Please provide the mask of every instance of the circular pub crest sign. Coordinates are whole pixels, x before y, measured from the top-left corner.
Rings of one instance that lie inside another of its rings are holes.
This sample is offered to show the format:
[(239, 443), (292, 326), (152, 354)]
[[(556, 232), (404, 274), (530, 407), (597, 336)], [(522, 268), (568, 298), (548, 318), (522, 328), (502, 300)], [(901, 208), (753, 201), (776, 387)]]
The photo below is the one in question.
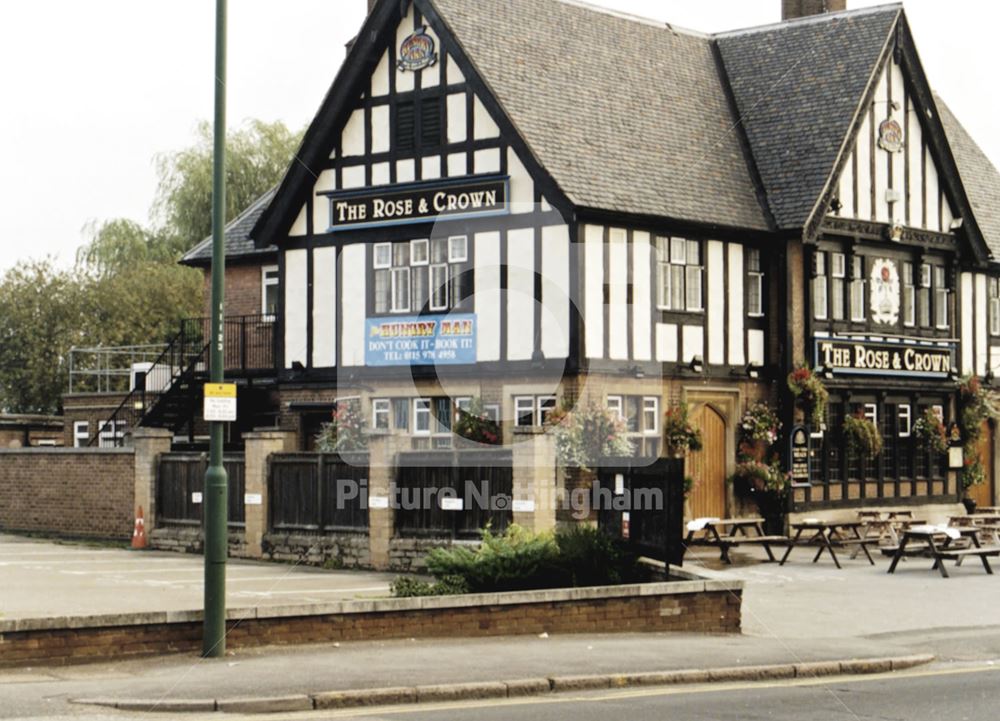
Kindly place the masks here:
[(878, 143), (880, 147), (888, 152), (895, 153), (901, 151), (903, 147), (903, 132), (899, 122), (892, 118), (888, 118), (880, 123), (879, 128), (879, 132)]
[(878, 259), (873, 264), (870, 278), (871, 286), (871, 306), (872, 318), (875, 322), (890, 325), (897, 323), (899, 317), (900, 303), (900, 282), (896, 265), (892, 260), (884, 259)]
[(426, 33), (428, 27), (422, 26), (412, 34), (407, 37), (402, 43), (399, 50), (399, 58), (397, 66), (400, 71), (409, 71), (416, 72), (434, 65), (437, 61), (438, 57), (434, 38)]

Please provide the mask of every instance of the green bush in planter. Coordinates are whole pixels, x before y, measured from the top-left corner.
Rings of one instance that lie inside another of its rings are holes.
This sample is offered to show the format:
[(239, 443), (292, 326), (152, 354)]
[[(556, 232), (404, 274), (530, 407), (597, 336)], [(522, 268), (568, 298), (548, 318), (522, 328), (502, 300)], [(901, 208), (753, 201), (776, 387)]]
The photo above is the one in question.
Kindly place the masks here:
[(470, 593), (513, 591), (578, 586), (609, 585), (648, 580), (649, 575), (633, 553), (620, 541), (595, 528), (587, 527), (573, 527), (554, 533), (533, 533), (513, 524), (504, 534), (495, 535), (488, 528), (483, 531), (481, 545), (477, 548), (455, 547), (430, 551), (427, 560), (428, 571), (439, 580), (437, 584), (421, 586), (395, 583), (393, 588), (394, 594), (425, 595), (448, 592), (449, 588), (459, 587)]

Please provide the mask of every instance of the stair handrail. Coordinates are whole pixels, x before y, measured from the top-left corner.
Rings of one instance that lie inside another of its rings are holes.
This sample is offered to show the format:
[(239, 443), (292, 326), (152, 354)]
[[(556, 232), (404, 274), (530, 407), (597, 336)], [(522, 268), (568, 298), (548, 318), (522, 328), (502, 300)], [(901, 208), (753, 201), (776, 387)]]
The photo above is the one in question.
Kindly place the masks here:
[[(182, 320), (181, 329), (170, 341), (167, 346), (143, 375), (143, 381), (130, 391), (108, 419), (99, 426), (88, 442), (88, 447), (99, 446), (102, 434), (109, 430), (111, 431), (111, 439), (114, 446), (122, 446), (123, 436), (118, 433), (118, 424), (126, 415), (133, 421), (138, 417), (138, 421), (128, 424), (128, 428), (136, 428), (148, 411), (146, 400), (146, 380), (169, 356), (170, 386), (187, 371), (189, 363), (184, 362), (187, 339), (188, 324)], [(208, 347), (207, 341), (190, 363), (197, 363)], [(178, 373), (174, 373), (174, 368), (179, 368)], [(181, 363), (174, 363), (175, 359), (179, 359)]]

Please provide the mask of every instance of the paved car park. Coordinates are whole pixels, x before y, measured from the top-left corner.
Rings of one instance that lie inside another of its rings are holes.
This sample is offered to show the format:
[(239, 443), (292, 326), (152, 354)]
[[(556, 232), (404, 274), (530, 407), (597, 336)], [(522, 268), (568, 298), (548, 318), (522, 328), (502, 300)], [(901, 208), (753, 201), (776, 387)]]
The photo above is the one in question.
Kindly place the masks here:
[[(5, 619), (133, 613), (137, 612), (194, 610), (202, 607), (203, 560), (201, 556), (54, 542), (0, 534), (0, 618)], [(389, 582), (395, 575), (356, 571), (334, 571), (300, 565), (231, 560), (227, 567), (227, 604), (229, 608), (306, 604), (389, 595)]]

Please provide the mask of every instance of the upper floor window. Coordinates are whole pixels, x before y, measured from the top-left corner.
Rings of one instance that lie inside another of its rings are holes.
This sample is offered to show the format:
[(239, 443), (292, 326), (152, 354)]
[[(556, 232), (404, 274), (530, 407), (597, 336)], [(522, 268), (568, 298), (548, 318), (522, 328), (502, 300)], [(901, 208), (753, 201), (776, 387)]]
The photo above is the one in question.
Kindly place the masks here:
[(828, 319), (827, 271), (826, 266), (826, 253), (821, 251), (816, 251), (813, 257), (814, 264), (813, 271), (813, 288), (812, 297), (813, 303), (813, 318), (820, 320)]
[(852, 256), (852, 276), (850, 286), (850, 317), (852, 322), (864, 322), (867, 318), (866, 314), (865, 299), (865, 267), (864, 258), (860, 256)]
[(1000, 279), (994, 277), (989, 279), (988, 286), (988, 306), (989, 327), (991, 335), (1000, 335)]
[(263, 266), (261, 269), (261, 312), (263, 316), (274, 317), (277, 313), (278, 305), (279, 283), (279, 270), (278, 266)]
[(760, 317), (764, 315), (763, 298), (763, 280), (764, 276), (761, 264), (760, 249), (748, 249), (746, 258), (747, 272), (747, 314), (752, 317)]
[(914, 265), (908, 262), (903, 264), (903, 270), (901, 282), (902, 286), (902, 309), (903, 321), (905, 326), (914, 326), (916, 321), (916, 298), (914, 278)]
[(440, 97), (432, 97), (414, 101), (399, 102), (396, 107), (396, 118), (395, 135), (397, 152), (414, 152), (418, 147), (427, 148), (435, 148), (443, 145), (443, 134), (442, 103)]
[(703, 311), (703, 288), (702, 275), (703, 271), (699, 241), (682, 239), (657, 237), (656, 242), (657, 264), (657, 307), (662, 310), (687, 311)]
[(444, 312), (457, 308), (471, 295), (471, 283), (467, 236), (453, 236), (449, 238), (422, 239), (396, 243), (378, 243), (374, 245), (372, 259), (374, 279), (374, 309), (376, 314), (397, 313), (417, 313), (425, 311)]
[(917, 292), (917, 304), (919, 321), (919, 325), (926, 327), (930, 325), (930, 291), (932, 283), (931, 268), (930, 264), (921, 264), (919, 267), (919, 286)]
[(830, 300), (831, 312), (833, 320), (843, 320), (845, 316), (845, 299), (846, 257), (844, 253), (835, 253), (830, 253), (831, 275), (831, 296)]
[(933, 269), (934, 302), (935, 326), (940, 329), (945, 329), (949, 327), (948, 313), (949, 299), (949, 290), (947, 284), (947, 279), (946, 268), (936, 264)]

